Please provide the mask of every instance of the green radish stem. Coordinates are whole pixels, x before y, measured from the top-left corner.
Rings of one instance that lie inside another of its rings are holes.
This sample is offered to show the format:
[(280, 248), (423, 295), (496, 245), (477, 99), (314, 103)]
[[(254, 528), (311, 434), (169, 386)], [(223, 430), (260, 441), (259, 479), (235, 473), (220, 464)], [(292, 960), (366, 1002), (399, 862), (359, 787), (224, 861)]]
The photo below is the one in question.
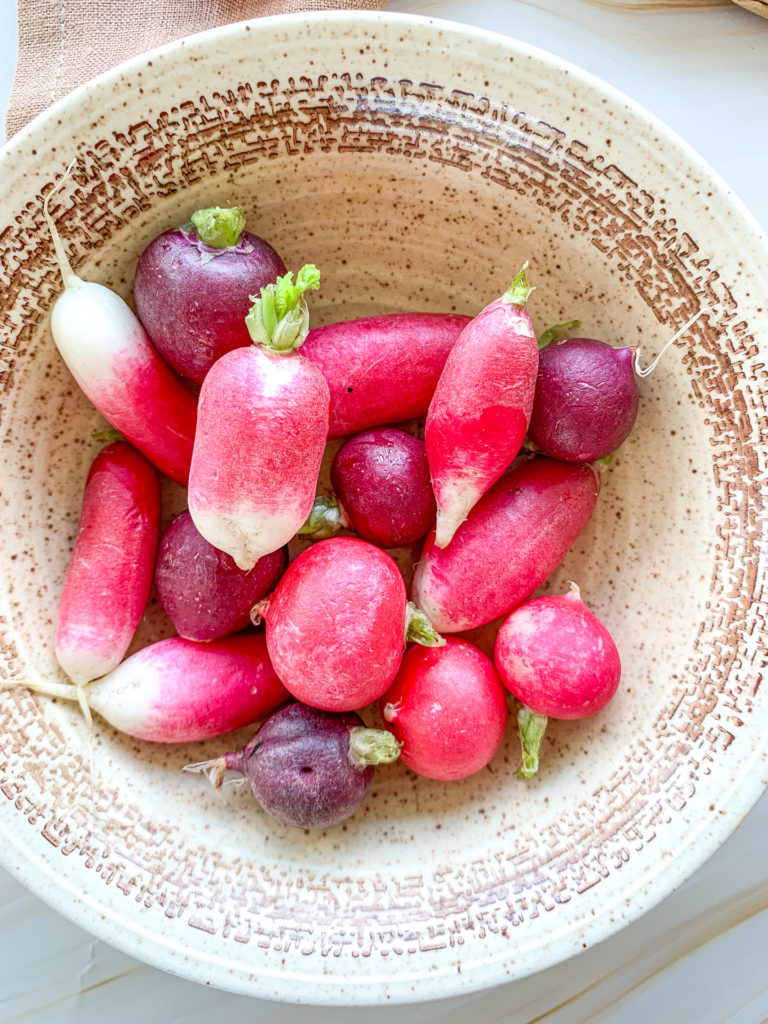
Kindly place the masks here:
[(517, 774), (525, 778), (531, 778), (538, 772), (540, 747), (544, 736), (548, 721), (547, 716), (540, 715), (521, 705), (518, 711), (518, 727), (522, 748), (522, 764)]
[(522, 308), (525, 306), (531, 293), (535, 290), (535, 286), (531, 286), (528, 282), (526, 274), (529, 264), (527, 260), (514, 278), (510, 287), (503, 297), (510, 301), (512, 305)]
[(396, 761), (400, 755), (401, 744), (397, 740), (392, 733), (386, 730), (363, 727), (355, 727), (350, 730), (348, 758), (350, 762), (356, 769), (361, 770), (367, 767)]
[(306, 339), (309, 329), (309, 314), (304, 295), (306, 291), (319, 289), (320, 271), (312, 264), (303, 266), (296, 276), (294, 285), (292, 271), (278, 278), (276, 282), (261, 289), (260, 297), (250, 296), (253, 304), (245, 319), (246, 326), (253, 342), (277, 353), (289, 353), (300, 347)]
[(539, 350), (553, 341), (557, 340), (563, 335), (580, 326), (581, 321), (577, 319), (557, 324), (551, 326), (539, 335), (537, 342)]
[(412, 602), (408, 602), (407, 609), (405, 636), (406, 642), (413, 642), (428, 647), (443, 647), (447, 641), (437, 632), (425, 614)]
[(332, 496), (317, 495), (307, 520), (299, 530), (298, 535), (312, 537), (317, 540), (324, 539), (337, 535), (341, 530), (350, 528), (350, 523), (343, 509), (336, 498)]
[(198, 239), (208, 246), (215, 248), (228, 248), (237, 244), (244, 229), (246, 223), (243, 209), (238, 206), (226, 208), (216, 207), (201, 209), (194, 212), (190, 219), (195, 228)]

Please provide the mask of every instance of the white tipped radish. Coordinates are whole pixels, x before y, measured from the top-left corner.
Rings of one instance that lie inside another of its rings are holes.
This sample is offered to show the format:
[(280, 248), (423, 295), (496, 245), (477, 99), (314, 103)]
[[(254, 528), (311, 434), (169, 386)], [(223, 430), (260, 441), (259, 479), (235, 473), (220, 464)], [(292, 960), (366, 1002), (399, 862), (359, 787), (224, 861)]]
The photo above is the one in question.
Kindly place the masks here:
[(152, 345), (139, 320), (121, 297), (105, 286), (80, 279), (73, 271), (49, 209), (50, 199), (67, 177), (68, 173), (45, 198), (43, 210), (51, 235), (65, 290), (55, 302), (51, 315), (51, 329), (55, 344), (80, 388), (102, 415), (167, 476), (183, 485), (187, 483), (196, 421), (196, 400), (164, 362)]
[(144, 457), (127, 443), (118, 442), (103, 449), (93, 462), (86, 481), (79, 530), (66, 575), (59, 608), (55, 651), (60, 665), (74, 683), (84, 684), (114, 669), (123, 659), (146, 607), (152, 583), (159, 532), (160, 490), (156, 471)]
[(283, 547), (298, 531), (311, 511), (328, 430), (330, 393), (321, 371), (295, 351), (306, 338), (309, 317), (303, 293), (319, 286), (319, 271), (308, 265), (299, 272), (295, 286), (290, 273), (262, 290), (245, 321), (255, 345), (230, 351), (213, 365), (201, 388), (198, 423), (189, 482), (189, 509), (196, 528), (209, 543), (230, 555), (240, 569), (248, 571), (263, 557)]

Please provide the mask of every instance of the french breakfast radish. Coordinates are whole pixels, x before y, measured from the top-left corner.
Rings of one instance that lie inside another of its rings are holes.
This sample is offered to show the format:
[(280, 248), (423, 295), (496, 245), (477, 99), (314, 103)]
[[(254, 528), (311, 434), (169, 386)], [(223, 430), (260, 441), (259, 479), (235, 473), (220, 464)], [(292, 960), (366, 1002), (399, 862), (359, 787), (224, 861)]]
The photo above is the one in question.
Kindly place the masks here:
[(538, 771), (539, 749), (548, 718), (581, 719), (600, 711), (615, 694), (621, 678), (621, 665), (618, 650), (607, 628), (581, 601), (579, 588), (573, 583), (567, 594), (535, 598), (517, 607), (505, 620), (499, 630), (495, 644), (494, 661), (503, 683), (522, 705), (518, 715), (519, 728), (523, 752), (523, 765), (519, 773), (529, 778)]
[(449, 544), (457, 529), (480, 498), (498, 479), (515, 458), (524, 440), (532, 410), (538, 362), (538, 351), (535, 333), (525, 306), (532, 289), (526, 280), (527, 262), (504, 295), (486, 307), (465, 327), (448, 357), (429, 406), (425, 428), (425, 442), (437, 508), (435, 543), (442, 549)]
[(187, 510), (171, 520), (160, 541), (154, 577), (159, 600), (179, 635), (191, 640), (210, 641), (239, 631), (250, 624), (250, 611), (254, 604), (273, 590), (288, 565), (288, 550), (284, 547), (260, 559), (250, 571), (239, 570), (230, 556), (209, 544), (196, 528)]
[(274, 712), (260, 727), (250, 742), (241, 750), (230, 752), (214, 760), (187, 766), (184, 771), (205, 773), (216, 788), (221, 787), (226, 770), (238, 772), (247, 779), (258, 802), (272, 816), (288, 826), (307, 829), (328, 828), (348, 818), (360, 805), (367, 794), (374, 776), (374, 765), (397, 760), (400, 746), (388, 731), (365, 728), (362, 719), (353, 712), (334, 714), (296, 702)]
[(165, 363), (153, 346), (139, 320), (121, 297), (103, 285), (82, 280), (73, 271), (49, 209), (50, 199), (66, 178), (66, 174), (44, 200), (44, 215), (50, 231), (64, 287), (51, 312), (51, 331), (57, 348), (81, 390), (107, 421), (166, 475), (180, 484), (187, 484), (196, 423), (196, 399)]
[(344, 711), (360, 708), (378, 699), (392, 683), (402, 659), (406, 638), (432, 645), (444, 643), (421, 614), (407, 605), (405, 584), (392, 557), (366, 541), (348, 537), (325, 539), (302, 552), (290, 565), (272, 596), (256, 606), (254, 613), (265, 620), (268, 651), (279, 677), (294, 697), (321, 710)]
[(86, 480), (79, 529), (66, 574), (59, 606), (55, 646), (57, 661), (75, 684), (84, 684), (114, 669), (123, 659), (147, 605), (151, 587), (158, 541), (160, 512), (160, 488), (157, 472), (144, 456), (126, 442), (118, 442), (101, 449), (91, 466)]
[(508, 713), (505, 691), (492, 662), (478, 647), (467, 641), (449, 637), (444, 646), (438, 648), (408, 647), (395, 680), (380, 702), (381, 712), (401, 745), (400, 756), (403, 763), (418, 774), (437, 780), (452, 780), (464, 778), (484, 768), (498, 751), (504, 736)]
[(296, 351), (307, 335), (309, 316), (303, 293), (319, 286), (319, 271), (307, 265), (298, 273), (295, 285), (290, 273), (263, 289), (246, 319), (254, 344), (228, 352), (213, 365), (202, 386), (189, 486), (189, 509), (195, 525), (205, 539), (232, 557), (239, 569), (250, 571), (259, 559), (285, 546), (305, 521), (312, 507), (327, 435), (329, 416), (329, 389), (319, 369)]
[(366, 317), (310, 329), (302, 354), (321, 369), (330, 388), (331, 410), (329, 437), (336, 438), (375, 426), (405, 421), (425, 414), (450, 351), (470, 318), (464, 315), (431, 313), (400, 313)]
[(134, 285), (134, 296), (139, 317), (154, 345), (171, 366), (183, 376), (201, 382), (216, 360), (232, 349), (251, 344), (244, 320), (250, 307), (249, 296), (286, 273), (286, 267), (274, 249), (259, 237), (245, 231), (245, 218), (241, 207), (222, 208), (214, 207), (196, 211), (187, 225), (161, 234), (152, 240), (144, 250), (137, 264)]
[(414, 576), (411, 598), (440, 633), (452, 633), (479, 627), (506, 613), (529, 596), (555, 569), (588, 521), (596, 505), (600, 484), (599, 472), (590, 465), (575, 465), (538, 457), (520, 465), (501, 478), (476, 505), (447, 548), (438, 548), (433, 533), (427, 537)]

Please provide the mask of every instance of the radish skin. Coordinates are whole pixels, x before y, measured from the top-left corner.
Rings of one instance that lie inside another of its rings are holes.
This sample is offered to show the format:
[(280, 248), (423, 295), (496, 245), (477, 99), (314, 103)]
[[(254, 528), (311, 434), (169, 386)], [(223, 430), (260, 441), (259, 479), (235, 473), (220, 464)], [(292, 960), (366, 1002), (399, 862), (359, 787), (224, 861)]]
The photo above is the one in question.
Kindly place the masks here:
[(123, 659), (146, 607), (152, 583), (159, 532), (160, 506), (160, 488), (156, 470), (141, 454), (124, 441), (103, 448), (93, 462), (86, 481), (79, 530), (66, 574), (59, 607), (55, 649), (57, 661), (75, 684), (84, 684), (114, 669)]

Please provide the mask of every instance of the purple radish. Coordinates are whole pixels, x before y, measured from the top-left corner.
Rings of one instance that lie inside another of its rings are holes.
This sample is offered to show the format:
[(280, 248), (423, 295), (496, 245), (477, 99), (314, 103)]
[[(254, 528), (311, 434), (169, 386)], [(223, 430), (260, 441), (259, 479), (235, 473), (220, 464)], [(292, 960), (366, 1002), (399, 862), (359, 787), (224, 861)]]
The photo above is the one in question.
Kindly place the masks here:
[(330, 713), (299, 703), (293, 703), (273, 713), (261, 726), (250, 742), (241, 750), (230, 752), (214, 760), (189, 766), (184, 770), (204, 772), (216, 788), (221, 787), (226, 769), (233, 770), (245, 776), (262, 808), (285, 825), (305, 829), (322, 829), (338, 824), (354, 813), (366, 797), (374, 775), (374, 765), (397, 760), (400, 745), (388, 731), (368, 729), (356, 712)]
[(434, 524), (436, 512), (424, 442), (409, 433), (393, 428), (378, 428), (359, 434), (345, 442), (334, 457), (331, 468), (331, 481), (336, 497), (317, 497), (308, 521), (300, 532), (318, 538), (331, 536), (343, 529), (351, 529), (365, 540), (384, 548), (406, 546), (420, 540)]
[(539, 749), (549, 717), (572, 720), (590, 716), (602, 709), (615, 694), (621, 677), (620, 658), (614, 642), (606, 627), (581, 601), (579, 588), (572, 583), (570, 593), (533, 599), (519, 606), (504, 621), (497, 636), (494, 654), (495, 665), (503, 683), (521, 704), (518, 721), (523, 753), (522, 776), (531, 777), (538, 771)]
[(155, 581), (159, 599), (179, 635), (190, 640), (209, 641), (238, 632), (250, 624), (250, 611), (254, 604), (273, 590), (288, 565), (288, 554), (286, 546), (261, 558), (250, 571), (240, 570), (232, 558), (206, 541), (196, 528), (189, 512), (185, 511), (171, 521), (161, 538), (155, 572)]
[(274, 249), (259, 237), (244, 231), (245, 219), (241, 207), (214, 208), (195, 211), (189, 225), (158, 235), (144, 250), (137, 265), (134, 284), (134, 296), (139, 318), (158, 351), (183, 376), (201, 383), (214, 362), (231, 350), (252, 343), (244, 321), (251, 305), (250, 296), (286, 273), (286, 267)]

